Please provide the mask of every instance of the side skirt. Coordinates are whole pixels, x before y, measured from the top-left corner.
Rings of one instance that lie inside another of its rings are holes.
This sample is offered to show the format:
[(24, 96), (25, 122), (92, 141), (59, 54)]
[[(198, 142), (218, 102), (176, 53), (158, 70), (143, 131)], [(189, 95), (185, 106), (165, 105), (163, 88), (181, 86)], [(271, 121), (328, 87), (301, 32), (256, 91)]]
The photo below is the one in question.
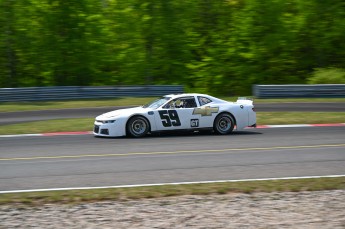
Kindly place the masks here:
[(195, 128), (191, 129), (186, 129), (170, 130), (166, 130), (154, 131), (150, 132), (151, 134), (168, 133), (192, 133), (196, 132), (211, 131), (209, 132), (213, 131), (213, 128)]

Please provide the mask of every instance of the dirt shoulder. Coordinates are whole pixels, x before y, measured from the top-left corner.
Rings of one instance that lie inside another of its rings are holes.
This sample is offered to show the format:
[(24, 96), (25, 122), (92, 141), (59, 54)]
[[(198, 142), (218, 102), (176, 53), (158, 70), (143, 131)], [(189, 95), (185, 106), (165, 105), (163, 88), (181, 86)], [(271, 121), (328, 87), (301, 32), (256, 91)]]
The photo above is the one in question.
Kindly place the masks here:
[(345, 228), (345, 190), (334, 190), (332, 191), (297, 192), (270, 193), (236, 194), (197, 196), (187, 196), (147, 199), (131, 201), (112, 201), (72, 205), (51, 204), (37, 207), (0, 206), (0, 228), (121, 228), (146, 228), (191, 228), (195, 229), (208, 228), (305, 228), (319, 228), (328, 229)]

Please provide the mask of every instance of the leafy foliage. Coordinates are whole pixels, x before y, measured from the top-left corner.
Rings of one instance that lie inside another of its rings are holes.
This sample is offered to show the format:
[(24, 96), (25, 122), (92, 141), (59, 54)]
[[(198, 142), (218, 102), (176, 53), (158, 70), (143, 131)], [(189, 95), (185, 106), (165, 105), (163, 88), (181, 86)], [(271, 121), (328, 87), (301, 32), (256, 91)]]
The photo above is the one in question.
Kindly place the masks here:
[(203, 0), (130, 0), (126, 1), (100, 0), (67, 1), (62, 0), (1, 0), (0, 8), (0, 87), (50, 86), (55, 85), (117, 85), (140, 84), (182, 84), (190, 91), (226, 95), (251, 94), (251, 84), (269, 84), (306, 83), (309, 75), (317, 68), (333, 68), (345, 69), (345, 36), (344, 30), (345, 18), (345, 4), (344, 0), (325, 1), (303, 0), (221, 0), (217, 1)]
[(328, 68), (324, 69), (320, 68), (315, 70), (311, 77), (308, 78), (308, 83), (313, 84), (345, 84), (345, 70), (336, 68)]

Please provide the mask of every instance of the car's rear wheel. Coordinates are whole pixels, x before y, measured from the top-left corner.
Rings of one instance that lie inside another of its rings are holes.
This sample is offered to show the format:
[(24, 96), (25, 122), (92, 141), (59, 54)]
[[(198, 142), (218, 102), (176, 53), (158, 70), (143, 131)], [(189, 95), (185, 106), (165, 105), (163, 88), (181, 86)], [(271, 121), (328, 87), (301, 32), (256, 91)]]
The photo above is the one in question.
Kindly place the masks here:
[(231, 115), (226, 113), (222, 113), (217, 116), (214, 122), (214, 130), (217, 134), (221, 134), (223, 135), (231, 133), (233, 131), (235, 124), (235, 122), (232, 116)]
[(146, 118), (145, 118), (141, 116), (134, 116), (128, 121), (127, 126), (127, 132), (130, 136), (135, 137), (142, 137), (146, 135), (148, 133), (149, 129), (149, 124)]

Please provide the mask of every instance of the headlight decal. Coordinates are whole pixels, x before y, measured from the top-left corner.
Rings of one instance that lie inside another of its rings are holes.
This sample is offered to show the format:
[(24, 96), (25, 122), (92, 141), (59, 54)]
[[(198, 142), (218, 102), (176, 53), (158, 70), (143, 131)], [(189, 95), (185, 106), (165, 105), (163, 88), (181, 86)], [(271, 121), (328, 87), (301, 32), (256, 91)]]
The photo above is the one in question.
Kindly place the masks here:
[(106, 120), (102, 121), (100, 120), (96, 120), (96, 122), (99, 122), (103, 124), (115, 123), (116, 120)]

